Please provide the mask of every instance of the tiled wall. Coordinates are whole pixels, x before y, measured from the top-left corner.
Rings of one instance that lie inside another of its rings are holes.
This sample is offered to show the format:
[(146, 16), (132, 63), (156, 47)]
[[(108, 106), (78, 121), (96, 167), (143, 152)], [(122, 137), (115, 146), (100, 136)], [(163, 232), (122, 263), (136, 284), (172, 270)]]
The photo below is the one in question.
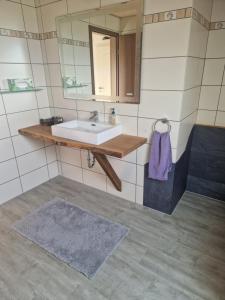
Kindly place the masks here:
[(202, 124), (220, 126), (225, 126), (225, 1), (221, 0), (213, 0), (213, 6), (211, 20), (211, 24), (209, 34), (204, 71), (202, 82), (201, 93), (200, 97), (197, 123)]
[[(148, 142), (140, 148), (121, 160), (110, 157), (111, 163), (122, 180), (122, 193), (116, 191), (98, 164), (92, 169), (88, 169), (85, 151), (61, 147), (58, 150), (58, 159), (60, 163), (60, 171), (62, 175), (138, 203), (143, 204), (144, 165), (147, 163), (148, 159), (152, 126), (156, 119), (166, 117), (170, 120), (172, 127), (171, 135), (173, 155), (173, 162), (177, 162), (185, 149), (189, 134), (196, 120), (208, 33), (207, 28), (211, 13), (212, 0), (145, 0), (145, 23), (143, 33), (143, 42), (141, 84), (141, 97), (140, 104), (116, 104), (78, 100), (64, 99), (63, 94), (59, 57), (56, 34), (55, 17), (64, 14), (102, 6), (123, 1), (119, 0), (59, 0), (55, 1), (49, 0), (37, 0), (36, 4), (37, 22), (41, 40), (35, 41), (38, 47), (32, 46), (36, 53), (30, 57), (36, 59), (30, 65), (38, 66), (40, 70), (45, 70), (46, 81), (39, 84), (47, 87), (49, 103), (53, 108), (52, 113), (63, 116), (67, 121), (75, 118), (86, 119), (90, 116), (90, 111), (99, 110), (101, 120), (108, 120), (110, 109), (115, 106), (125, 133), (148, 137)], [(30, 21), (26, 23), (33, 28), (28, 30), (34, 32), (34, 24)], [(21, 19), (15, 29), (24, 30), (20, 25)], [(3, 16), (3, 20), (10, 26), (11, 22)], [(30, 6), (23, 5), (23, 7), (34, 9)], [(34, 111), (42, 112), (41, 108)], [(37, 60), (42, 54), (42, 60)], [(7, 0), (2, 2), (12, 3)], [(13, 5), (21, 5), (14, 2)], [(31, 19), (31, 13), (27, 14)], [(36, 54), (40, 48), (39, 55)], [(31, 46), (28, 45), (31, 53)], [(34, 142), (29, 140), (29, 144)]]
[[(205, 23), (201, 24), (201, 17), (198, 23), (194, 18), (198, 19), (199, 15), (194, 15), (191, 8), (193, 4), (192, 0), (167, 1), (146, 0), (144, 11), (146, 24), (144, 24), (141, 84), (141, 98), (140, 105), (134, 104), (115, 104), (77, 100), (69, 100), (64, 98), (60, 76), (60, 68), (57, 42), (56, 38), (45, 40), (46, 55), (44, 55), (45, 61), (49, 71), (49, 83), (52, 88), (53, 100), (56, 114), (63, 115), (66, 121), (74, 118), (87, 119), (93, 110), (99, 110), (101, 119), (107, 121), (111, 107), (115, 107), (117, 111), (125, 133), (147, 137), (149, 142), (126, 157), (122, 160), (110, 158), (111, 163), (122, 180), (123, 189), (122, 193), (116, 191), (98, 164), (92, 169), (88, 169), (86, 160), (87, 152), (61, 147), (59, 150), (62, 175), (125, 198), (134, 202), (143, 203), (144, 166), (148, 160), (151, 133), (153, 124), (157, 118), (167, 117), (170, 121), (172, 126), (171, 136), (174, 162), (178, 160), (185, 149), (189, 134), (196, 119), (200, 89), (204, 55), (196, 41), (201, 38)], [(82, 1), (62, 0), (53, 2), (49, 0), (39, 0), (38, 15), (43, 24), (42, 32), (48, 32), (56, 30), (55, 25), (55, 17), (61, 15), (91, 8), (95, 8), (122, 1), (102, 0)], [(163, 22), (150, 22), (152, 15), (157, 15), (164, 16)], [(168, 12), (164, 15), (160, 12)], [(184, 11), (185, 15), (180, 15)]]
[(3, 89), (3, 80), (10, 78), (33, 78), (36, 87), (40, 87), (41, 91), (36, 92), (0, 94), (0, 204), (26, 191), (58, 174), (56, 158), (55, 147), (51, 145), (46, 147), (42, 142), (29, 139), (18, 135), (18, 129), (20, 128), (38, 123), (40, 117), (50, 116), (49, 96), (48, 93), (51, 92), (47, 87), (42, 57), (41, 44), (38, 34), (38, 25), (36, 15), (36, 10), (32, 1), (26, 0), (16, 2), (1, 0), (0, 5), (0, 88)]

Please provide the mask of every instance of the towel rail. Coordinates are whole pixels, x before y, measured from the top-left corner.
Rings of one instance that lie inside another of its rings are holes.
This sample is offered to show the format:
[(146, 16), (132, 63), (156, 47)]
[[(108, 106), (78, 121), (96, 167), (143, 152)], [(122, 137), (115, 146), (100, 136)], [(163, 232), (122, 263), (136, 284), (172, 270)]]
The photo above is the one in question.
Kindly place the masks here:
[(156, 129), (156, 125), (160, 122), (167, 125), (168, 130), (166, 131), (169, 132), (171, 131), (171, 125), (168, 119), (164, 118), (163, 118), (156, 120), (156, 121), (153, 125), (153, 131), (157, 130)]

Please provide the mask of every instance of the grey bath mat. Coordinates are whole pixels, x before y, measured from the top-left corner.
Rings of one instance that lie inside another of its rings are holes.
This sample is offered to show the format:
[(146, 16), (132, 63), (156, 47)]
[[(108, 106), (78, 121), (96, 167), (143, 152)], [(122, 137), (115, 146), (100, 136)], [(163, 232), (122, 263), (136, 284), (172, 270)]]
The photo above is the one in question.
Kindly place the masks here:
[(22, 235), (34, 242), (58, 258), (85, 275), (89, 278), (93, 277), (106, 259), (112, 252), (122, 239), (127, 235), (128, 229), (120, 224), (114, 223), (109, 220), (87, 212), (59, 198), (56, 198), (43, 205), (32, 213), (28, 215), (14, 224), (14, 229)]

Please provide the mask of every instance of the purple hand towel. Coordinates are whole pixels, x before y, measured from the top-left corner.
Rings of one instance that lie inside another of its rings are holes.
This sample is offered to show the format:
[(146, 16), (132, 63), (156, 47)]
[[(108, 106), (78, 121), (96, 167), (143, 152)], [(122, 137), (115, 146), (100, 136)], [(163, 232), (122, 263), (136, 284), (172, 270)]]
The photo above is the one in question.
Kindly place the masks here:
[(149, 166), (149, 170), (148, 177), (154, 179), (162, 181), (164, 181), (168, 180), (168, 174), (171, 170), (172, 166), (172, 154), (171, 147), (170, 136), (169, 132), (161, 133), (157, 131), (154, 131), (152, 138), (151, 149), (150, 153)]

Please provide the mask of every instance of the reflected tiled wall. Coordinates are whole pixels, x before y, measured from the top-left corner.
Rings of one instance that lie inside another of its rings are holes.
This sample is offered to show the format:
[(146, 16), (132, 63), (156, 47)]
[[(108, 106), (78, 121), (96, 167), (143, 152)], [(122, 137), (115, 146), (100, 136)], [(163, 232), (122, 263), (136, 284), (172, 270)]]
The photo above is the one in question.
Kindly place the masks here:
[(200, 124), (220, 126), (225, 126), (225, 28), (224, 24), (225, 20), (225, 1), (217, 0), (213, 0), (213, 6), (211, 20), (211, 24), (208, 41), (204, 71), (202, 82), (201, 93), (199, 105), (198, 117), (197, 122)]
[(36, 15), (36, 10), (32, 1), (22, 1), (22, 4), (4, 0), (0, 2), (0, 35), (0, 88), (3, 89), (3, 80), (10, 78), (33, 78), (35, 86), (42, 90), (38, 92), (0, 94), (0, 204), (30, 189), (55, 176), (58, 172), (56, 158), (55, 146), (49, 145), (44, 145), (41, 141), (37, 141), (18, 135), (18, 129), (22, 127), (33, 125), (38, 123), (40, 117), (47, 117), (51, 115), (50, 107), (51, 91), (47, 86), (41, 48), (41, 43), (38, 33), (38, 25)]

